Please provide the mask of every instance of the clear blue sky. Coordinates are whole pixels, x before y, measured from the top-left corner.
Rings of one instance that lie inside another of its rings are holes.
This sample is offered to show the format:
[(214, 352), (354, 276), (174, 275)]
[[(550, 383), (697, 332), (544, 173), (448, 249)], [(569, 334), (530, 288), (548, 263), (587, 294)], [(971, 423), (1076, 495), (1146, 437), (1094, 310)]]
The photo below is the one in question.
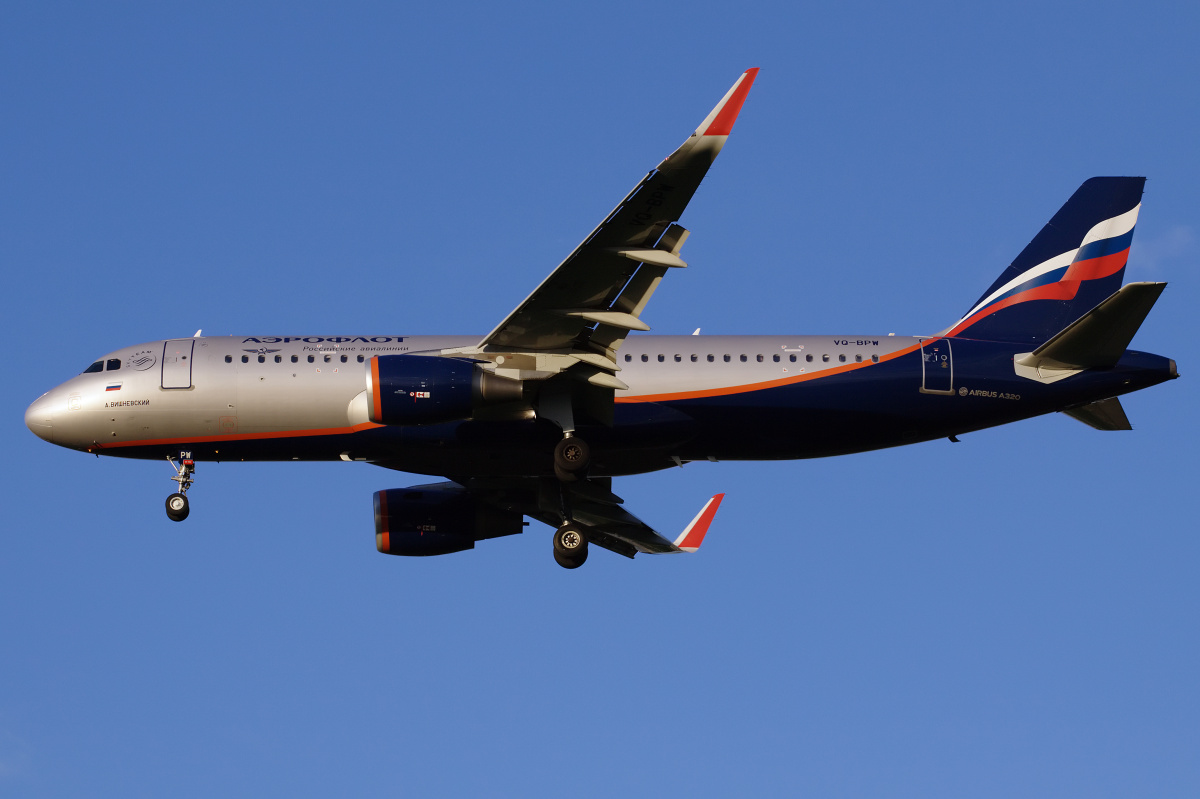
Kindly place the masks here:
[[(5, 519), (0, 537), (0, 796), (896, 796), (929, 797), (1196, 796), (1200, 790), (1200, 659), (1197, 515), (1198, 75), (1196, 6), (1122, 3), (884, 4), (671, 2), (568, 4), (9, 4), (0, 31), (0, 261), (9, 377), (0, 428)], [(201, 464), (187, 523), (169, 523), (161, 505), (172, 486), (166, 464), (97, 459), (41, 443), (21, 424), (25, 405), (105, 352), (133, 343), (192, 334), (485, 333), (523, 298), (651, 166), (683, 140), (744, 68), (763, 68), (731, 140), (686, 214), (688, 271), (670, 275), (646, 315), (658, 333), (932, 333), (957, 320), (1084, 178), (1106, 174), (1149, 176), (1127, 279), (1171, 282), (1133, 345), (1178, 359), (1184, 378), (1126, 399), (1134, 433), (1100, 433), (1059, 415), (937, 443), (818, 462), (700, 464), (616, 483), (629, 506), (661, 530), (678, 530), (713, 492), (729, 495), (699, 556), (627, 560), (599, 551), (576, 573), (555, 566), (546, 527), (439, 559), (390, 559), (374, 552), (370, 493), (424, 480), (359, 464)]]

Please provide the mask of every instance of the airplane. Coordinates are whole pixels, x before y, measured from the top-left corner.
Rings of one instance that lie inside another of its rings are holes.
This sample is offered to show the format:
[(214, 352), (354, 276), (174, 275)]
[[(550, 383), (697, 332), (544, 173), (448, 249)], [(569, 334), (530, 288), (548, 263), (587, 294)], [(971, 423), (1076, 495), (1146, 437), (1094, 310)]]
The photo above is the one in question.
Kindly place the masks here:
[(553, 527), (553, 558), (566, 569), (583, 565), (591, 544), (619, 554), (696, 552), (724, 496), (711, 497), (680, 535), (668, 539), (624, 508), (611, 480), (699, 461), (778, 460), (834, 456), (945, 438), (1058, 411), (1100, 430), (1132, 429), (1117, 397), (1179, 377), (1173, 359), (1126, 349), (1166, 283), (1122, 283), (1146, 179), (1137, 176), (1088, 179), (958, 321), (932, 335), (646, 336), (645, 307), (665, 276), (687, 266), (680, 253), (689, 233), (678, 220), (730, 133), (759, 70), (742, 74), (684, 143), (648, 173), (516, 309), (484, 336), (314, 335), (201, 336), (154, 341), (112, 351), (29, 405), (24, 418), (31, 432), (53, 444), (101, 456), (168, 460), (178, 487), (165, 502), (169, 519), (185, 520), (197, 463), (205, 461), (348, 461), (445, 478), (440, 482), (374, 493), (376, 547), (385, 554), (423, 556), (470, 550), (480, 541), (520, 533), (526, 516)]

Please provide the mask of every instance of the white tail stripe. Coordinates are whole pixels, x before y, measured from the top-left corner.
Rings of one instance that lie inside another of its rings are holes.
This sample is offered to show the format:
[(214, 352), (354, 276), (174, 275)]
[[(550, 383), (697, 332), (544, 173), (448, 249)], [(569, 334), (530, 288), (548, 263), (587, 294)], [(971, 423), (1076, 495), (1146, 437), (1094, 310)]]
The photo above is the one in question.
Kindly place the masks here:
[(1045, 274), (1070, 265), (1081, 247), (1093, 242), (1124, 235), (1133, 229), (1136, 224), (1140, 203), (1130, 211), (1099, 223), (1092, 228), (1084, 238), (1079, 247), (1056, 256), (1033, 267), (1007, 283), (989, 295), (963, 316), (960, 322), (969, 318), (977, 312), (1008, 292), (1021, 285)]

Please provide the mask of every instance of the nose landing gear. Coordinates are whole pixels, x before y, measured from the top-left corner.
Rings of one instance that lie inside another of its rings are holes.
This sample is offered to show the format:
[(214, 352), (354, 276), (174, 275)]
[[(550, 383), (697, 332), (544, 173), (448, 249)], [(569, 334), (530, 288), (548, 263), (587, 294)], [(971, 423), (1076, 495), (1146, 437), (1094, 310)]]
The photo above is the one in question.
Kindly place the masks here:
[(176, 460), (168, 455), (168, 461), (176, 472), (176, 476), (170, 478), (179, 484), (179, 491), (170, 495), (165, 502), (167, 515), (172, 521), (180, 522), (188, 517), (190, 510), (186, 493), (194, 481), (193, 475), (195, 470), (194, 461), (187, 457), (181, 457), (178, 466), (174, 465)]

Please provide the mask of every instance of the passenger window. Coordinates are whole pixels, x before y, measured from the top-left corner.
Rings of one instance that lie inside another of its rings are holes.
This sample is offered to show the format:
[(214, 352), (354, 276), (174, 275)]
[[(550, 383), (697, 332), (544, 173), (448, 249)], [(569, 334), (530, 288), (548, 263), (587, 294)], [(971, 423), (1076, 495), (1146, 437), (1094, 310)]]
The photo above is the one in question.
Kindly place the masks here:
[[(797, 356), (794, 354), (790, 355), (789, 356), (789, 362), (795, 363), (797, 360)], [(808, 356), (808, 360), (811, 361), (811, 356)]]
[(747, 357), (745, 354), (741, 354), (743, 355), (740, 355), (740, 361), (744, 363), (745, 362), (747, 362)]
[(242, 355), (241, 358), (241, 362), (245, 364), (249, 362), (249, 359), (247, 355)]
[(778, 354), (774, 354), (776, 355), (773, 355), (773, 361), (777, 363), (781, 360), (780, 356)]
[(648, 362), (649, 358), (650, 357), (646, 354), (642, 354), (644, 355), (641, 355), (641, 361), (644, 362)]
[(226, 355), (224, 359), (226, 363), (232, 363), (232, 356), (230, 355)]
[(331, 362), (332, 358), (332, 356), (327, 354), (323, 357), (323, 362), (327, 363)]
[(120, 359), (108, 359), (106, 363), (106, 371), (113, 371), (121, 369), (121, 363)]
[(665, 361), (665, 357), (663, 354), (659, 354), (657, 357), (657, 361), (661, 363)]
[(364, 356), (360, 353), (357, 357), (357, 362), (361, 363), (364, 362)]
[(682, 361), (682, 356), (679, 354), (675, 354), (674, 357), (675, 362), (677, 362), (677, 363)]
[(348, 360), (348, 356), (344, 354), (340, 356), (340, 362), (345, 364)]
[(313, 355), (308, 355), (307, 358), (307, 362), (312, 363), (313, 363), (315, 359)]
[(631, 362), (632, 360), (632, 355), (630, 354), (626, 354), (625, 357), (625, 361), (627, 362)]
[(855, 361), (859, 363), (863, 362), (862, 361), (862, 357), (861, 354), (857, 354), (855, 357)]
[(809, 355), (806, 355), (806, 362), (810, 362), (809, 363), (813, 362), (813, 357), (811, 354), (807, 354)]
[(827, 354), (823, 354), (822, 357), (822, 361), (825, 362), (829, 362), (830, 358), (831, 357)]
[(764, 361), (764, 357), (760, 354), (756, 356), (756, 360), (760, 363)]
[(878, 363), (879, 361), (879, 357), (876, 353), (871, 356), (872, 363)]
[(259, 363), (265, 363), (265, 355), (264, 355), (259, 354), (257, 359)]
[(713, 354), (709, 354), (706, 356), (709, 363), (714, 362), (715, 358)]
[(297, 363), (298, 361), (298, 356), (296, 355), (292, 355), (289, 360), (293, 363)]
[(274, 359), (275, 363), (282, 363), (282, 356), (278, 355), (275, 355)]
[(729, 354), (725, 354), (724, 356), (723, 354), (723, 361), (727, 363), (731, 361), (731, 357)]
[(696, 354), (691, 354), (690, 359), (693, 363), (698, 361), (698, 355)]
[(95, 373), (103, 371), (104, 363), (103, 361), (97, 361), (93, 363), (83, 371), (83, 374), (91, 373)]
[(839, 362), (843, 362), (842, 363), (846, 362), (846, 356), (843, 354), (839, 354), (838, 358)]

